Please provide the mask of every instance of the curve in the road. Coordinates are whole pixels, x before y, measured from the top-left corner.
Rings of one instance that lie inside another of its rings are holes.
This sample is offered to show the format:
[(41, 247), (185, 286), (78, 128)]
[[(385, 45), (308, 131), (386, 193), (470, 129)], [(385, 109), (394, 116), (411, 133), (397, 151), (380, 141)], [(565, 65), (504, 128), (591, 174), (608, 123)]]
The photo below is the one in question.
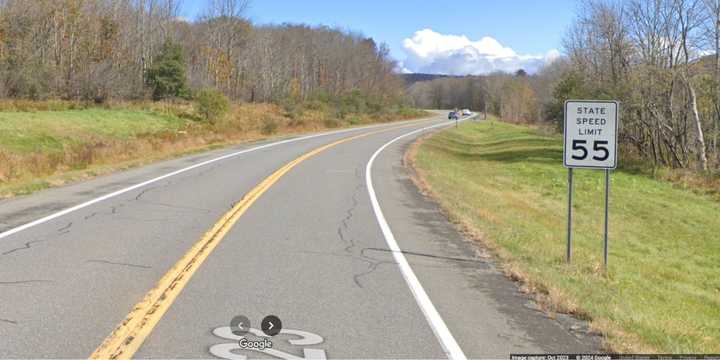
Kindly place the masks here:
[[(127, 316), (91, 355), (90, 359), (131, 359), (189, 281), (192, 276), (212, 252), (238, 220), (253, 203), (275, 183), (294, 167), (306, 160), (328, 149), (349, 141), (380, 133), (412, 125), (403, 125), (369, 132), (344, 138), (317, 148), (289, 162), (266, 178), (250, 191), (207, 232), (160, 280), (154, 288), (149, 291)], [(447, 124), (446, 123), (423, 128), (419, 131)], [(410, 135), (418, 131), (405, 134)]]

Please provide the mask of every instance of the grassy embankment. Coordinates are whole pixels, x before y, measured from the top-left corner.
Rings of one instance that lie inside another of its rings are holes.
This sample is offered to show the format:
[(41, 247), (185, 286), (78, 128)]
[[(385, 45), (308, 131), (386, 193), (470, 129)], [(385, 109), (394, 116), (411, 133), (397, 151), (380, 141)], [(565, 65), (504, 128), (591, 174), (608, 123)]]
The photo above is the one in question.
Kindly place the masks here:
[(326, 129), (426, 116), (425, 112), (408, 109), (391, 109), (379, 114), (345, 114), (341, 120), (329, 107), (318, 106), (288, 110), (272, 104), (254, 104), (234, 105), (224, 119), (211, 123), (197, 120), (191, 104), (146, 103), (132, 104), (119, 104), (103, 107), (88, 107), (82, 104), (57, 101), (38, 102), (0, 101), (0, 198), (21, 194), (27, 194), (37, 190), (161, 159), (229, 144)]
[(562, 167), (562, 138), (556, 135), (546, 135), (527, 127), (493, 121), (484, 123), (463, 124), (458, 130), (450, 129), (429, 138), (418, 149), (414, 163), (421, 177), (452, 219), (474, 234), (500, 257), (510, 275), (522, 280), (527, 291), (533, 291), (545, 306), (555, 310), (574, 313), (591, 321), (591, 327), (606, 334), (609, 348), (616, 351), (685, 353), (720, 353), (720, 203), (716, 198), (640, 174), (618, 170), (612, 174), (609, 275), (602, 275), (603, 171), (580, 170), (575, 172), (574, 260), (572, 265), (565, 265), (567, 170)]

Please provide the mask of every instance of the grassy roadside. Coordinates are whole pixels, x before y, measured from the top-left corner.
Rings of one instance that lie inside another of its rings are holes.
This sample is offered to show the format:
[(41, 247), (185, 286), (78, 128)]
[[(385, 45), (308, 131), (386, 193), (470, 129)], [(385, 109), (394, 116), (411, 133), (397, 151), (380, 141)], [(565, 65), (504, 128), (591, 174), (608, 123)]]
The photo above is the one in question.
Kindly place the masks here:
[(591, 321), (591, 326), (605, 334), (609, 349), (623, 352), (720, 353), (720, 203), (711, 197), (645, 176), (617, 170), (612, 177), (610, 248), (610, 271), (607, 278), (601, 274), (602, 250), (603, 174), (599, 171), (577, 171), (575, 181), (574, 264), (564, 265), (567, 173), (562, 166), (562, 138), (545, 135), (527, 127), (492, 121), (465, 124), (458, 129), (449, 129), (427, 139), (418, 149), (413, 162), (422, 180), (454, 221), (466, 228), (498, 255), (511, 275), (522, 280), (527, 289), (536, 293), (543, 304), (555, 310), (574, 313)]
[(0, 106), (0, 115), (0, 198), (31, 193), (42, 189), (152, 162), (225, 145), (336, 128), (428, 116), (427, 112), (405, 109), (390, 110), (381, 114), (350, 114), (339, 118), (327, 108), (318, 107), (290, 113), (280, 106), (269, 104), (251, 104), (235, 105), (223, 120), (212, 123), (197, 121), (191, 104), (148, 103), (128, 104), (116, 104), (104, 107), (94, 107), (62, 102), (2, 102)]

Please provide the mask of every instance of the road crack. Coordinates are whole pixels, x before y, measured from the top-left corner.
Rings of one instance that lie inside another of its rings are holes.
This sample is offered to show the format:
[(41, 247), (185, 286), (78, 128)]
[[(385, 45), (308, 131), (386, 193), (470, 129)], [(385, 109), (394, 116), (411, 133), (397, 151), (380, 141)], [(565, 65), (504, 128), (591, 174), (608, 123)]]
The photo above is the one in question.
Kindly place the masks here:
[(148, 187), (146, 187), (137, 194), (134, 199), (130, 200), (133, 201), (138, 201), (142, 199), (145, 195), (151, 191), (159, 189), (165, 188), (173, 184), (173, 180), (168, 180), (164, 183), (160, 184), (156, 186)]
[(137, 268), (150, 269), (153, 267), (151, 266), (120, 262), (116, 262), (100, 259), (91, 259), (86, 261), (86, 262), (91, 263), (97, 263), (115, 265)]
[(25, 242), (23, 247), (14, 248), (6, 251), (1, 254), (2, 255), (6, 255), (22, 250), (26, 250), (30, 249), (32, 244), (48, 241), (48, 239), (43, 239), (39, 240), (34, 240), (26, 242)]
[(173, 220), (173, 219), (169, 217), (157, 218), (138, 218), (129, 216), (126, 216), (122, 217), (118, 217), (115, 219), (129, 221), (139, 223), (148, 223), (167, 222)]
[(160, 186), (155, 186), (157, 187), (149, 187), (144, 189), (139, 193), (138, 193), (134, 199), (136, 201), (140, 200), (145, 194), (153, 190), (160, 188)]
[(0, 318), (0, 322), (9, 323), (15, 325), (19, 324), (18, 323), (17, 321), (8, 319)]
[(337, 229), (338, 236), (341, 241), (348, 244), (344, 249), (345, 252), (352, 253), (352, 249), (356, 246), (354, 239), (350, 236), (346, 236), (345, 233), (349, 228), (349, 223), (353, 217), (354, 213), (356, 209), (359, 204), (358, 197), (359, 193), (364, 187), (359, 171), (359, 168), (355, 168), (355, 175), (358, 181), (358, 185), (354, 189), (351, 199), (351, 206), (346, 210), (346, 214), (342, 220), (341, 218), (340, 224)]
[(73, 222), (69, 222), (68, 224), (56, 230), (58, 231), (56, 232), (63, 233), (63, 234), (69, 232), (69, 229), (73, 226)]
[(435, 259), (462, 262), (485, 262), (480, 259), (476, 258), (466, 258), (445, 256), (439, 255), (429, 254), (411, 251), (404, 250), (398, 251), (394, 251), (389, 249), (381, 248), (370, 247), (366, 247), (361, 250), (361, 254), (363, 254), (367, 251), (376, 251), (392, 253), (401, 253), (405, 255), (410, 255), (431, 258)]
[(159, 206), (166, 207), (178, 210), (188, 210), (201, 212), (206, 213), (211, 213), (212, 211), (213, 210), (203, 208), (199, 208), (195, 207), (179, 205), (164, 203), (160, 202), (142, 201), (145, 204), (154, 205)]
[(92, 219), (100, 215), (115, 215), (118, 213), (118, 209), (124, 205), (122, 204), (118, 205), (113, 205), (109, 207), (110, 211), (109, 212), (103, 211), (95, 211), (88, 215), (84, 216), (84, 218), (83, 219), (87, 221), (88, 220)]
[(23, 285), (35, 283), (47, 283), (54, 282), (50, 280), (38, 279), (32, 279), (30, 280), (9, 281), (0, 281), (0, 285)]
[(358, 287), (365, 288), (360, 281), (361, 278), (371, 274), (376, 271), (379, 266), (385, 264), (397, 264), (392, 261), (383, 261), (375, 259), (363, 257), (364, 258), (357, 258), (362, 261), (366, 261), (368, 264), (368, 270), (363, 272), (359, 273), (353, 275), (353, 280)]
[(353, 275), (353, 282), (360, 288), (364, 288), (360, 279), (374, 272), (382, 264), (392, 264), (395, 262), (380, 260), (364, 254), (363, 249), (357, 250), (357, 245), (351, 234), (348, 233), (351, 221), (359, 205), (359, 196), (361, 192), (365, 187), (364, 181), (362, 181), (362, 175), (360, 167), (355, 167), (355, 176), (357, 180), (357, 184), (351, 197), (351, 206), (346, 210), (345, 215), (341, 220), (337, 228), (337, 233), (338, 237), (342, 242), (348, 245), (342, 250), (347, 253), (352, 259), (361, 261), (367, 264), (367, 270)]

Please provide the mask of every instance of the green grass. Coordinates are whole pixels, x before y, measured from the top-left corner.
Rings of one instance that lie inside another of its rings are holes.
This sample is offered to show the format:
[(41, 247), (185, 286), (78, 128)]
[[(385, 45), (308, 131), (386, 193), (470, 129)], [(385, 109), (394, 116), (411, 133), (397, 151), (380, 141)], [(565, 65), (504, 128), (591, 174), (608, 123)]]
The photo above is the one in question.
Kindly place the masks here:
[(180, 129), (188, 122), (177, 117), (161, 115), (149, 111), (125, 110), (88, 109), (85, 110), (47, 111), (41, 112), (0, 112), (0, 148), (16, 153), (41, 152), (62, 152), (64, 144), (75, 144), (92, 139), (115, 139), (126, 140), (142, 134), (151, 134), (163, 131), (172, 131)]
[(592, 320), (592, 325), (606, 333), (609, 346), (618, 351), (701, 352), (720, 353), (720, 203), (707, 196), (641, 175), (617, 170), (612, 175), (610, 214), (610, 268), (607, 278), (601, 272), (604, 178), (602, 171), (575, 170), (574, 263), (568, 266), (564, 262), (566, 237), (567, 171), (562, 165), (562, 139), (558, 136), (547, 136), (527, 127), (492, 121), (468, 124), (441, 132), (424, 142), (417, 153), (416, 166), (443, 206), (451, 216), (481, 233), (510, 266), (517, 268), (542, 291), (555, 295), (555, 299)]

